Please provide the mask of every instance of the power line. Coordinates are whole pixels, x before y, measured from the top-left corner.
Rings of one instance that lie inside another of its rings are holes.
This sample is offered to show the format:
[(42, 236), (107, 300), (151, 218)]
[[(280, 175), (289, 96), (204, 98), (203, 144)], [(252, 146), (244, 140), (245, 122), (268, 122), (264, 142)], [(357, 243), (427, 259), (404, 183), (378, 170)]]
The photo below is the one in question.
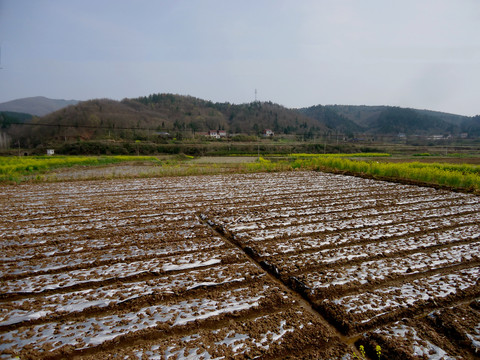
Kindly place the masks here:
[(24, 122), (26, 123), (16, 122), (10, 122), (12, 123), (8, 123), (8, 125), (12, 125), (35, 126), (44, 126), (48, 127), (69, 128), (84, 128), (95, 129), (118, 130), (153, 130), (155, 129), (147, 128), (129, 127), (125, 127), (109, 126), (111, 127), (105, 126), (82, 125), (75, 125), (57, 124), (35, 123), (30, 123)]

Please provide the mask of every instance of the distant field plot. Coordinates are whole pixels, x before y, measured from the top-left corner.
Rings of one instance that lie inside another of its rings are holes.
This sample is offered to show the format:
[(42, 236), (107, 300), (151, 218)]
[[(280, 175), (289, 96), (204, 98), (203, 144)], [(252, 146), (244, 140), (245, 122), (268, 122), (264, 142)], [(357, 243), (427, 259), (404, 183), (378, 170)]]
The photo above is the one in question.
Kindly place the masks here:
[(475, 359), (480, 348), (480, 201), (479, 196), (323, 173), (299, 172), (179, 177), (173, 178), (73, 182), (8, 186), (0, 188), (1, 217), (0, 222), (0, 358), (75, 358), (184, 359), (273, 358), (354, 359), (355, 345), (363, 344), (375, 359), (375, 346), (380, 345), (388, 359), (433, 357)]

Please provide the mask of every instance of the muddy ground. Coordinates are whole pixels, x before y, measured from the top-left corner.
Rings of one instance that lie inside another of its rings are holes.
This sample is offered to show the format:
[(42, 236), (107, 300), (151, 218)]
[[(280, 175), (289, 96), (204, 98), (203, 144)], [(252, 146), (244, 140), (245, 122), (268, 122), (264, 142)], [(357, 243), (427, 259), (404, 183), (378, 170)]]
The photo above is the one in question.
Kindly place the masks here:
[(0, 189), (1, 219), (0, 292), (0, 358), (72, 358), (191, 359), (238, 358), (353, 359), (363, 344), (370, 359), (377, 359), (376, 346), (380, 346), (380, 359), (477, 359), (480, 352), (480, 234), (480, 198), (474, 195), (317, 172), (291, 172), (271, 174), (197, 176), (174, 178), (84, 181), (6, 186)]

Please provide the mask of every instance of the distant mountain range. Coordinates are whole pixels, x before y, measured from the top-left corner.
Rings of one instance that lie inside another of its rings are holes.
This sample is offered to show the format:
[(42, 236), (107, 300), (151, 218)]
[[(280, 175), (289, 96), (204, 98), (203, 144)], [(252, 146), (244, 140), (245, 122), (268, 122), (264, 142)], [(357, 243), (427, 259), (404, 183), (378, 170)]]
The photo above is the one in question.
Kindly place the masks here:
[(30, 114), (36, 116), (43, 116), (68, 106), (71, 105), (75, 105), (80, 102), (76, 100), (71, 100), (51, 99), (44, 97), (38, 96), (36, 97), (31, 97), (19, 99), (2, 103), (0, 103), (0, 111), (16, 112)]
[[(290, 109), (271, 102), (255, 102), (244, 104), (216, 103), (192, 97), (169, 94), (154, 94), (147, 96), (119, 101), (100, 99), (79, 102), (74, 100), (55, 100), (39, 97), (22, 99), (0, 104), (0, 125), (10, 137), (19, 139), (27, 146), (36, 146), (47, 141), (52, 143), (69, 141), (113, 139), (134, 140), (147, 140), (158, 134), (168, 133), (177, 138), (187, 137), (210, 130), (223, 130), (231, 134), (260, 135), (264, 129), (271, 129), (278, 135), (296, 135), (306, 139), (335, 134), (352, 138), (364, 135), (386, 135), (391, 136), (424, 135), (459, 136), (480, 137), (480, 116), (471, 117), (425, 110), (385, 106), (317, 105), (300, 109)], [(15, 115), (12, 111), (40, 116), (46, 113), (43, 117), (30, 119), (23, 114), (15, 119)], [(29, 126), (15, 125), (15, 123), (28, 123)]]

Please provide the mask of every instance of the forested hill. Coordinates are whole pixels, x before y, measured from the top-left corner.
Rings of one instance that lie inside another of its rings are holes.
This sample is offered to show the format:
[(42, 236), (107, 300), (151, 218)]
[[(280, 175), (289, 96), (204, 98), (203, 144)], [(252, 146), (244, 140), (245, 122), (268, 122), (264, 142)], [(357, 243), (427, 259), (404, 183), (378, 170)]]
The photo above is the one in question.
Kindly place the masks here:
[(35, 96), (37, 97), (33, 97), (18, 99), (2, 103), (0, 103), (0, 111), (5, 112), (14, 112), (25, 113), (30, 114), (36, 116), (43, 116), (50, 113), (65, 107), (72, 105), (76, 105), (79, 101), (75, 100), (52, 99), (40, 96)]
[(255, 102), (238, 105), (227, 103), (215, 103), (192, 97), (168, 94), (154, 94), (149, 96), (132, 99), (125, 99), (120, 102), (106, 99), (99, 99), (81, 102), (75, 106), (70, 106), (40, 118), (34, 118), (29, 126), (13, 126), (15, 135), (21, 138), (21, 142), (30, 147), (43, 143), (48, 139), (54, 141), (103, 139), (118, 138), (129, 140), (144, 139), (154, 134), (169, 133), (172, 137), (180, 138), (211, 130), (224, 130), (231, 134), (260, 135), (264, 129), (272, 129), (278, 134), (296, 134), (307, 138), (327, 131), (327, 127), (322, 123), (299, 112), (270, 102)]
[(473, 136), (480, 136), (480, 116), (470, 117), (434, 111), (385, 106), (364, 106), (342, 105), (330, 105), (325, 107), (350, 120), (361, 128), (363, 132), (374, 134), (394, 134), (403, 133), (407, 135), (412, 134), (420, 135), (447, 134), (452, 134), (467, 133)]
[(316, 105), (308, 108), (299, 109), (299, 113), (300, 112), (307, 116), (317, 120), (331, 130), (345, 134), (352, 134), (358, 132), (362, 132), (366, 129), (363, 126), (349, 118), (343, 114), (337, 111), (333, 108), (329, 106)]
[(245, 104), (215, 103), (192, 97), (167, 94), (154, 94), (147, 97), (142, 97), (135, 99), (126, 100), (122, 102), (134, 106), (138, 102), (146, 107), (137, 109), (142, 110), (147, 109), (161, 115), (167, 120), (166, 127), (173, 130), (186, 129), (191, 129), (196, 132), (220, 129), (232, 133), (259, 134), (265, 129), (271, 129), (278, 133), (291, 134), (305, 134), (303, 133), (325, 131), (326, 127), (320, 122), (296, 111), (271, 102), (253, 102)]
[(167, 133), (174, 138), (190, 137), (196, 134), (210, 130), (224, 130), (230, 134), (259, 135), (266, 129), (272, 129), (276, 135), (294, 135), (307, 139), (335, 133), (350, 137), (360, 134), (390, 134), (442, 135), (466, 133), (470, 136), (480, 136), (480, 116), (470, 117), (420, 110), (383, 106), (367, 106), (317, 105), (302, 109), (289, 109), (271, 102), (253, 102), (245, 104), (215, 103), (193, 97), (168, 94), (153, 94), (148, 96), (118, 101), (106, 99), (98, 99), (81, 102), (76, 105), (66, 107), (40, 118), (36, 117), (30, 119), (22, 118), (17, 126), (10, 115), (2, 117), (2, 131), (11, 137), (12, 141), (18, 141), (26, 147), (33, 147), (46, 142), (56, 142), (111, 139), (141, 140)]

